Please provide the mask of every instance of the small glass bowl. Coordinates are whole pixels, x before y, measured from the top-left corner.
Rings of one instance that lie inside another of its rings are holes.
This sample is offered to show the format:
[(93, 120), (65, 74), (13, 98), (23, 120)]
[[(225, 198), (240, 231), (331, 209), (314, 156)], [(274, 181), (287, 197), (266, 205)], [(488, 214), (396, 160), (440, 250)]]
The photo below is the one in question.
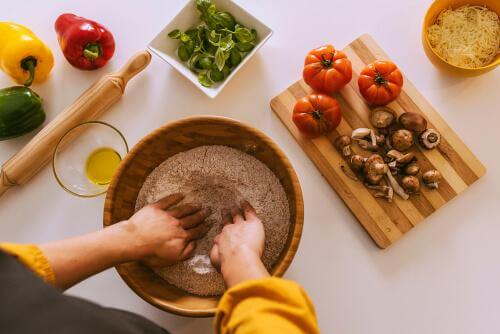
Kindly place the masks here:
[(97, 121), (90, 121), (78, 125), (68, 131), (59, 141), (54, 152), (52, 163), (54, 175), (58, 183), (63, 189), (72, 194), (81, 197), (94, 197), (106, 193), (109, 184), (103, 184), (99, 185), (92, 182), (87, 178), (86, 171), (86, 165), (88, 157), (95, 151), (100, 148), (110, 148), (117, 152), (122, 160), (128, 152), (128, 145), (122, 133), (113, 126), (103, 122)]

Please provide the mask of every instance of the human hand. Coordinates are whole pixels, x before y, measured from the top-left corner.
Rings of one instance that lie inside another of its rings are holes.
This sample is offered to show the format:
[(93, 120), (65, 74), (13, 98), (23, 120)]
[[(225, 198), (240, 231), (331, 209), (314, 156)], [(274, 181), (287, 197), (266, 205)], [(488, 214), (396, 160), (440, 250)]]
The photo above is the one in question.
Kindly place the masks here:
[(149, 266), (167, 266), (186, 259), (194, 250), (196, 246), (196, 240), (204, 236), (211, 226), (203, 222), (211, 213), (210, 208), (203, 208), (199, 205), (187, 204), (175, 206), (185, 198), (183, 194), (173, 194), (143, 208), (134, 214), (129, 220), (119, 223), (120, 228), (127, 232), (133, 250), (130, 257), (135, 260), (139, 260)]
[(220, 270), (223, 275), (228, 288), (233, 286), (245, 280), (261, 278), (270, 276), (263, 264), (261, 258), (264, 248), (265, 236), (263, 224), (257, 216), (253, 207), (246, 201), (241, 201), (242, 214), (239, 208), (235, 207), (228, 211), (223, 212), (223, 220), (224, 226), (220, 234), (215, 237), (214, 241), (214, 245), (210, 253), (211, 260), (214, 266)]

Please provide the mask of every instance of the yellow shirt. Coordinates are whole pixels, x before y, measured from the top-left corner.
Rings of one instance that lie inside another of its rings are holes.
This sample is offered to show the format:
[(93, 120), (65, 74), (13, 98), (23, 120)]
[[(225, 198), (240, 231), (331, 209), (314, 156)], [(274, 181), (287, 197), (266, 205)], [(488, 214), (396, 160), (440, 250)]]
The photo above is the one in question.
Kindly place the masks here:
[[(215, 318), (215, 325), (216, 333), (225, 334), (314, 334), (319, 333), (314, 307), (304, 290), (296, 283), (282, 279), (273, 277), (265, 279), (246, 281), (228, 290), (221, 298)], [(54, 273), (46, 258), (39, 248), (35, 245), (0, 244), (0, 248), (14, 256), (48, 283), (54, 284), (56, 280)]]

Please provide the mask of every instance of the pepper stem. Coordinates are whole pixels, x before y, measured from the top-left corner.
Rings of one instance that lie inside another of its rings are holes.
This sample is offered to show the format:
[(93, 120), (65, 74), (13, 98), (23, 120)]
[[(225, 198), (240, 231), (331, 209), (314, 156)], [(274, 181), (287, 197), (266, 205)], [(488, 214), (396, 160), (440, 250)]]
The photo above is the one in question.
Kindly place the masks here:
[(35, 74), (35, 70), (37, 63), (37, 59), (31, 56), (28, 56), (21, 61), (21, 68), (26, 71), (29, 71), (29, 78), (25, 81), (23, 85), (27, 87), (29, 87), (32, 83), (34, 79)]
[(100, 44), (96, 43), (90, 43), (85, 46), (85, 47), (83, 51), (83, 56), (89, 60), (90, 62), (94, 62), (102, 53), (102, 50)]

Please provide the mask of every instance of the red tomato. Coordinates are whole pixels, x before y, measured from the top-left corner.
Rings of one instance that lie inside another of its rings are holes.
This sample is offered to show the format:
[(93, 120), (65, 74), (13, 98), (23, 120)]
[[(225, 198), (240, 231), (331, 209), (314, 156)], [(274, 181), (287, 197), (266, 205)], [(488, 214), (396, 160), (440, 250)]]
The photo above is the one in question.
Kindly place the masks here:
[(403, 82), (403, 76), (395, 64), (389, 61), (375, 61), (364, 68), (360, 74), (358, 81), (358, 86), (361, 94), (369, 104), (376, 105), (385, 105), (397, 98), (400, 93)]
[(313, 93), (297, 101), (294, 107), (292, 118), (293, 121), (303, 135), (309, 138), (314, 138), (334, 130), (339, 124), (341, 120), (341, 109), (339, 103), (333, 98), (324, 94), (317, 94)]
[(352, 79), (352, 66), (350, 61), (346, 56), (344, 52), (337, 50), (336, 51), (332, 45), (326, 45), (310, 51), (306, 57), (303, 72), (304, 81), (312, 88), (316, 91), (328, 94), (332, 94), (339, 91), (342, 88)]

